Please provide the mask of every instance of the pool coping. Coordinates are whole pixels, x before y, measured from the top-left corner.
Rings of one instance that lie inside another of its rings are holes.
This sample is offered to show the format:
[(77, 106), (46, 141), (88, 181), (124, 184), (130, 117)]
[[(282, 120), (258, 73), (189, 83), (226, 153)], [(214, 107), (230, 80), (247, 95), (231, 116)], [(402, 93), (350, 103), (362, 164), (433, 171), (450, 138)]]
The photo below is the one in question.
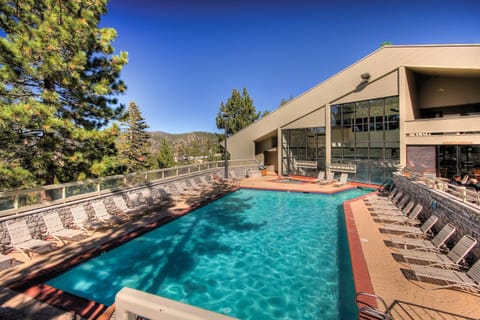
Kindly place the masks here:
[[(168, 215), (131, 230), (121, 236), (96, 247), (89, 249), (69, 259), (39, 270), (23, 278), (21, 282), (6, 285), (7, 288), (17, 291), (37, 300), (59, 308), (66, 311), (72, 311), (86, 319), (95, 319), (105, 312), (109, 306), (62, 291), (44, 283), (48, 280), (65, 272), (77, 265), (90, 259), (100, 255), (105, 251), (113, 249), (137, 237), (163, 225), (173, 221), (194, 210), (204, 206), (216, 200), (240, 189), (251, 189), (273, 191), (324, 194), (329, 195), (347, 191), (356, 188), (358, 184), (352, 185), (351, 184), (337, 189), (328, 190), (288, 189), (240, 186), (236, 186), (228, 192), (220, 194), (177, 211), (173, 214)], [(352, 203), (368, 195), (369, 194), (343, 201), (346, 228), (347, 232), (355, 291), (374, 293), (372, 285), (357, 229), (353, 217)], [(373, 185), (360, 184), (369, 187)]]

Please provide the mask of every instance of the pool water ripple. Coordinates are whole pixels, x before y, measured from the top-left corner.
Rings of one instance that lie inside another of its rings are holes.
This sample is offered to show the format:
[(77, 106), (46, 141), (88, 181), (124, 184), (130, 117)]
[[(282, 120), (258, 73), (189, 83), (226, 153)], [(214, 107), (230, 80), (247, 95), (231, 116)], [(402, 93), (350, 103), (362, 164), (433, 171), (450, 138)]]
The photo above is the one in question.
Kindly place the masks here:
[[(349, 260), (348, 248), (339, 248), (338, 237), (346, 237), (342, 234), (343, 212), (340, 205), (344, 200), (361, 195), (366, 191), (356, 190), (333, 195), (308, 194), (252, 190), (239, 190), (166, 225), (152, 231), (79, 266), (48, 282), (52, 286), (70, 293), (109, 305), (113, 303), (116, 292), (124, 286), (135, 288), (242, 319), (349, 319), (355, 317), (353, 301), (353, 280), (340, 281), (341, 277), (352, 279), (349, 263), (348, 270), (339, 270), (339, 259)], [(351, 299), (352, 303), (348, 311), (340, 310), (339, 299)], [(348, 283), (346, 288), (338, 288), (339, 283)]]

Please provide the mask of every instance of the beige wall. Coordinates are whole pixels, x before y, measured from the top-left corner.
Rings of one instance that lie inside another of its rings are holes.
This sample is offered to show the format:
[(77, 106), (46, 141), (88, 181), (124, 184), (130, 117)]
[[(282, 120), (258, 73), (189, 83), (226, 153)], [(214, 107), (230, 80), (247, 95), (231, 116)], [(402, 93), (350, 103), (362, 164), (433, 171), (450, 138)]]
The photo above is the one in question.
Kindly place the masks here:
[[(253, 159), (255, 155), (255, 148), (254, 141), (279, 128), (286, 127), (293, 127), (294, 122), (299, 126), (321, 126), (320, 120), (316, 125), (312, 125), (311, 120), (315, 119), (316, 112), (321, 113), (325, 106), (333, 102), (355, 101), (391, 95), (397, 91), (400, 97), (401, 120), (409, 119), (413, 120), (415, 111), (412, 105), (416, 96), (408, 87), (407, 73), (405, 67), (414, 69), (431, 68), (466, 69), (471, 70), (480, 76), (480, 45), (449, 45), (441, 46), (433, 45), (431, 46), (386, 46), (381, 48), (299, 96), (255, 123), (237, 133), (229, 139), (228, 144), (232, 159)], [(355, 92), (355, 89), (362, 79), (359, 77), (367, 71), (370, 75), (369, 86), (359, 92)], [(401, 143), (404, 147), (405, 130), (401, 124)], [(405, 149), (401, 153), (401, 163), (405, 163)], [(395, 78), (400, 79), (395, 86)], [(327, 139), (329, 135), (327, 127)]]
[(433, 77), (422, 83), (419, 93), (419, 108), (429, 108), (446, 106), (479, 103), (480, 101), (480, 78), (469, 78), (447, 77)]
[(325, 127), (325, 107), (321, 107), (320, 109), (315, 111), (287, 124), (288, 125), (282, 126), (282, 129), (303, 128), (320, 127)]

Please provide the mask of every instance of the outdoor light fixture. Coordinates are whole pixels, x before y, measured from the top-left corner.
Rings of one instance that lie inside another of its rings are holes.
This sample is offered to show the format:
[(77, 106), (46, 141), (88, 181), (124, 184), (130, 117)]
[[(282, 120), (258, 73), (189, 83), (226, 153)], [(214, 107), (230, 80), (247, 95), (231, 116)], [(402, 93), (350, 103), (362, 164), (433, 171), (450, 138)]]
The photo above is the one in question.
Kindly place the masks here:
[(225, 137), (224, 142), (225, 140), (224, 147), (224, 178), (227, 179), (228, 179), (228, 165), (227, 146), (228, 130), (228, 126), (229, 114), (227, 113), (223, 113), (222, 116), (224, 120)]
[(364, 73), (360, 76), (362, 80), (357, 86), (354, 91), (357, 92), (359, 92), (363, 90), (368, 84), (370, 77), (371, 77), (369, 73), (367, 72), (368, 73)]

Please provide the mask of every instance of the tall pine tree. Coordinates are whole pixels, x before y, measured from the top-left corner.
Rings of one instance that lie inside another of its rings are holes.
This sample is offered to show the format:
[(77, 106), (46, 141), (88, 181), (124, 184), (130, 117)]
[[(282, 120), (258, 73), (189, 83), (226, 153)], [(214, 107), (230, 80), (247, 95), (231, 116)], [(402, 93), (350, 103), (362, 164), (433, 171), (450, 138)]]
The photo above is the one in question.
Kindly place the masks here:
[[(30, 0), (14, 1), (0, 0), (0, 34), (4, 35), (0, 40), (0, 134), (8, 138), (0, 147), (0, 171), (11, 172), (16, 168), (23, 168), (26, 177), (33, 184), (46, 184), (69, 181), (88, 176), (92, 164), (106, 156), (116, 154), (114, 137), (118, 129), (114, 126), (104, 129), (112, 120), (118, 119), (123, 112), (123, 107), (119, 106), (115, 96), (127, 90), (119, 74), (127, 61), (127, 54), (123, 52), (115, 56), (111, 43), (117, 35), (115, 29), (98, 27), (102, 15), (106, 13), (107, 0)], [(20, 181), (6, 181), (2, 186), (15, 187)]]
[(161, 142), (160, 148), (157, 155), (156, 160), (159, 169), (167, 168), (175, 166), (175, 161), (173, 153), (166, 139), (164, 137)]
[(120, 161), (124, 166), (127, 173), (141, 171), (147, 168), (149, 164), (147, 160), (150, 153), (150, 134), (145, 130), (149, 127), (142, 115), (140, 110), (134, 102), (131, 101), (123, 119), (122, 130), (120, 137), (118, 146)]
[[(224, 129), (227, 127), (229, 136), (246, 127), (260, 118), (261, 113), (257, 112), (252, 100), (249, 95), (246, 88), (244, 88), (242, 93), (235, 89), (232, 90), (232, 95), (225, 104), (221, 102), (220, 108), (216, 118), (216, 124), (218, 129)], [(228, 114), (228, 118), (226, 120), (223, 116), (224, 114)]]

